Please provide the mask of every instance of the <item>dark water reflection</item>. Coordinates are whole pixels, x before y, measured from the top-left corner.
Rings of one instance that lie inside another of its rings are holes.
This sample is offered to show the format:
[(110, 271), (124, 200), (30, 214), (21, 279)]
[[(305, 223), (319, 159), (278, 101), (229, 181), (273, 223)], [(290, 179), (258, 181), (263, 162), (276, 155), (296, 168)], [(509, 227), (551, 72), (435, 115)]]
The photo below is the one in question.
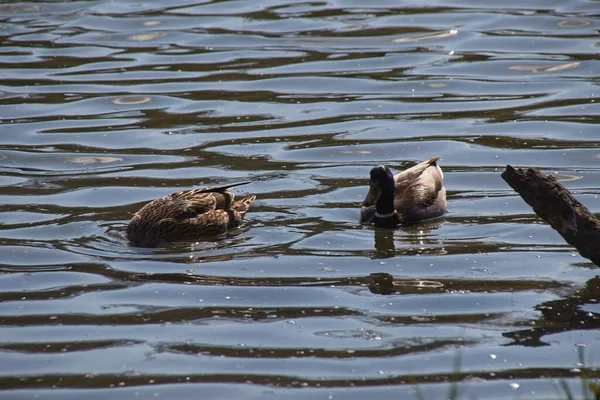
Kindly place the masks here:
[[(13, 2), (0, 4), (0, 204), (0, 295), (1, 349), (0, 384), (7, 398), (199, 398), (339, 398), (418, 398), (417, 387), (426, 398), (444, 398), (451, 380), (459, 379), (462, 398), (560, 398), (559, 378), (565, 378), (576, 394), (580, 372), (596, 377), (599, 306), (597, 268), (574, 253), (551, 228), (541, 223), (499, 177), (504, 165), (535, 166), (559, 176), (591, 210), (600, 210), (597, 85), (598, 1), (514, 1), (487, 3), (449, 0), (426, 3), (352, 0), (323, 2), (158, 0), (150, 2), (124, 1)], [(237, 193), (257, 193), (258, 201), (243, 226), (223, 238), (151, 250), (130, 248), (124, 244), (124, 228), (132, 213), (149, 200), (184, 187), (254, 179)], [(364, 195), (369, 168), (383, 162), (398, 170), (433, 155), (441, 155), (449, 196), (449, 212), (444, 218), (392, 232), (358, 225), (358, 206)]]

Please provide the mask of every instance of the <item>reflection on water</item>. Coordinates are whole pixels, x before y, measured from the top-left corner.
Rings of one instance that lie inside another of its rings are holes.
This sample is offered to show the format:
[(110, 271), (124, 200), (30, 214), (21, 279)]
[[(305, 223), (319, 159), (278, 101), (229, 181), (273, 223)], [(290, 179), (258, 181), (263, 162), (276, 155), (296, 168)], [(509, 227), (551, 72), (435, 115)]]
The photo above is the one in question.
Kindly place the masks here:
[(401, 231), (392, 231), (388, 229), (377, 228), (373, 228), (374, 236), (374, 244), (375, 252), (372, 258), (392, 258), (397, 256), (410, 255), (442, 255), (447, 253), (444, 247), (444, 242), (441, 238), (437, 238), (434, 232), (442, 226), (444, 221), (443, 217), (405, 226)]
[[(266, 398), (414, 398), (416, 385), (425, 398), (442, 398), (455, 378), (465, 398), (543, 398), (561, 393), (552, 379), (564, 378), (577, 395), (580, 371), (596, 377), (597, 268), (578, 256), (499, 178), (504, 165), (533, 166), (557, 175), (591, 211), (599, 209), (597, 74), (597, 2), (582, 0), (561, 3), (512, 1), (476, 5), (460, 0), (433, 1), (426, 6), (406, 2), (339, 0), (329, 2), (156, 0), (151, 2), (93, 0), (0, 4), (1, 67), (0, 98), (0, 291), (1, 351), (0, 382), (10, 398), (122, 398), (159, 396), (173, 398)], [(225, 184), (250, 179), (254, 182), (235, 191), (240, 196), (257, 194), (257, 201), (242, 226), (223, 237), (153, 249), (127, 248), (123, 233), (132, 214), (150, 200), (175, 191), (201, 185)], [(450, 211), (441, 218), (393, 231), (359, 225), (359, 211), (371, 166), (383, 163), (398, 171), (437, 154), (442, 157)]]

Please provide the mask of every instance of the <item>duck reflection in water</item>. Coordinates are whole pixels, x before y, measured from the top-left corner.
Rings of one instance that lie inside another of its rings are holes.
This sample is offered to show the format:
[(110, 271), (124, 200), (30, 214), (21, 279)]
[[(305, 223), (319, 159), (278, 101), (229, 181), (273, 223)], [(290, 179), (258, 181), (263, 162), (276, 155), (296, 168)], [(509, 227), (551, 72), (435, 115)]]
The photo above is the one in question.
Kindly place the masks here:
[[(374, 232), (374, 250), (373, 259), (380, 259), (391, 258), (400, 255), (445, 254), (447, 253), (442, 240), (432, 237), (431, 233), (438, 229), (442, 225), (442, 220), (432, 220), (416, 224), (404, 225), (401, 233), (393, 230), (375, 227)], [(400, 241), (396, 244), (395, 239)]]

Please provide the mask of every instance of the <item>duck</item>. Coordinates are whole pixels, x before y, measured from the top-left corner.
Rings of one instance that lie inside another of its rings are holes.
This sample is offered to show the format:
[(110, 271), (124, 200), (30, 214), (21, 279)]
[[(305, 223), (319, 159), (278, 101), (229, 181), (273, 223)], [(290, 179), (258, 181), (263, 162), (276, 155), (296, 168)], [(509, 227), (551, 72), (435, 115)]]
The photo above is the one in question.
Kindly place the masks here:
[(172, 193), (154, 200), (143, 206), (132, 218), (128, 224), (126, 234), (129, 245), (135, 247), (157, 247), (169, 242), (195, 239), (200, 237), (219, 235), (225, 233), (230, 229), (239, 226), (243, 220), (245, 215), (256, 199), (255, 195), (245, 197), (240, 200), (236, 200), (231, 188), (251, 183), (251, 181), (246, 181), (226, 185), (193, 189)]
[(446, 191), (443, 181), (443, 172), (438, 163), (440, 157), (436, 156), (394, 175), (388, 166), (379, 165), (371, 169), (370, 174), (369, 192), (362, 203), (360, 220), (362, 224), (369, 224), (385, 228), (395, 228), (401, 225), (439, 217), (445, 213), (447, 209)]

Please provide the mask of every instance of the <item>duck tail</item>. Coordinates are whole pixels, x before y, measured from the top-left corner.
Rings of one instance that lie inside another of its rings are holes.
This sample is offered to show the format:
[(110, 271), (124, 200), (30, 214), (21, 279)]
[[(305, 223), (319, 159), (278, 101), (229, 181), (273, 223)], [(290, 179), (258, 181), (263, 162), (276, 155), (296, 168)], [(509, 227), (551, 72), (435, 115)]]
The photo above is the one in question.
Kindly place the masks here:
[(430, 165), (436, 165), (437, 163), (437, 161), (439, 161), (441, 157), (440, 156), (436, 156), (431, 158), (426, 162)]
[(236, 211), (243, 217), (244, 214), (249, 210), (251, 206), (254, 202), (256, 198), (256, 196), (255, 195), (251, 195), (234, 202), (233, 206), (232, 204), (232, 208)]
[(197, 193), (216, 192), (222, 192), (233, 187), (245, 185), (254, 182), (252, 181), (241, 181), (243, 182), (239, 182), (226, 185), (208, 187), (200, 189), (197, 189)]

